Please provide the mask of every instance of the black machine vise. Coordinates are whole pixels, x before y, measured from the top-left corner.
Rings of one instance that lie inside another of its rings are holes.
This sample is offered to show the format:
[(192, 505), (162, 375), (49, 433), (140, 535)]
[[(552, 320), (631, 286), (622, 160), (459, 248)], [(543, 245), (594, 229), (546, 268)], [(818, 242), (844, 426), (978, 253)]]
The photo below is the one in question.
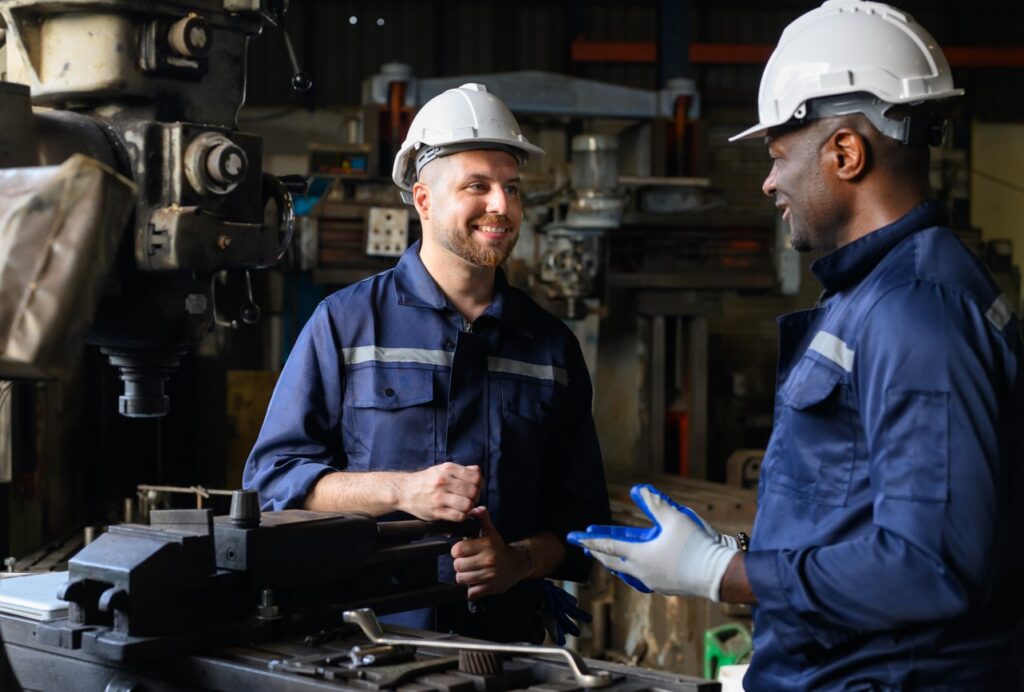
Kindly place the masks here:
[(68, 618), (38, 627), (39, 642), (116, 661), (135, 660), (216, 644), (260, 641), (336, 624), (343, 609), (368, 606), (383, 614), (465, 599), (464, 589), (437, 580), (437, 557), (448, 552), (451, 538), (476, 534), (473, 525), (414, 521), (378, 522), (366, 514), (335, 514), (293, 510), (260, 513), (248, 493), (236, 492), (230, 516), (214, 517), (210, 509), (152, 511), (150, 525), (114, 525), (69, 561), (69, 580), (58, 595), (69, 603)]

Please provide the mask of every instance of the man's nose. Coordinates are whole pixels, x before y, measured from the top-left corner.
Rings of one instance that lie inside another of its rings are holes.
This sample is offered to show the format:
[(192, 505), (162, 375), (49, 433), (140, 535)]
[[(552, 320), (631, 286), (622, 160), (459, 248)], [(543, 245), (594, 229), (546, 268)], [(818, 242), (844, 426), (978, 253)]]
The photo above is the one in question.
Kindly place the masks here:
[(772, 196), (776, 193), (776, 169), (774, 165), (772, 167), (762, 184), (762, 190), (765, 195)]
[(487, 212), (493, 214), (507, 214), (509, 206), (509, 196), (505, 189), (501, 186), (495, 185), (490, 191), (487, 197)]

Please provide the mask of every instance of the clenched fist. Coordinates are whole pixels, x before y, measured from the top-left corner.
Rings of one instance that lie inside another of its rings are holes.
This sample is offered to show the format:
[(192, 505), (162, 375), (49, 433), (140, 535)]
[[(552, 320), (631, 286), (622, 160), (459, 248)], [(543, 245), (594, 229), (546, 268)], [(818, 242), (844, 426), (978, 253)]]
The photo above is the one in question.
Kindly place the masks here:
[(482, 477), (479, 466), (463, 466), (449, 461), (422, 471), (400, 475), (402, 479), (399, 495), (398, 509), (423, 520), (443, 520), (460, 522), (466, 519), (470, 510), (475, 506), (480, 495)]
[(486, 507), (476, 507), (470, 513), (480, 524), (480, 537), (473, 539), (465, 539), (455, 544), (451, 550), (457, 583), (468, 586), (468, 598), (473, 601), (484, 596), (502, 594), (527, 575), (529, 562), (523, 551), (505, 543), (493, 524)]

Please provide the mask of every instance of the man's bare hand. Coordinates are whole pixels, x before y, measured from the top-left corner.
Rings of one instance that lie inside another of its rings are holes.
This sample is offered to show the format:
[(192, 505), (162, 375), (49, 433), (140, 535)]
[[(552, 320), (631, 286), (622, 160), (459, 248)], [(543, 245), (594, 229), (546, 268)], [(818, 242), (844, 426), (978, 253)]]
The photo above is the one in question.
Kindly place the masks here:
[(522, 550), (507, 545), (495, 528), (485, 507), (477, 507), (468, 513), (479, 522), (481, 529), (480, 538), (462, 540), (454, 545), (451, 551), (454, 562), (457, 583), (469, 586), (468, 599), (474, 600), (484, 596), (502, 594), (525, 577), (529, 569), (529, 559)]
[(464, 521), (479, 498), (482, 478), (479, 466), (463, 466), (449, 461), (422, 471), (401, 475), (401, 487), (398, 493), (398, 509), (423, 520), (445, 520), (457, 522)]

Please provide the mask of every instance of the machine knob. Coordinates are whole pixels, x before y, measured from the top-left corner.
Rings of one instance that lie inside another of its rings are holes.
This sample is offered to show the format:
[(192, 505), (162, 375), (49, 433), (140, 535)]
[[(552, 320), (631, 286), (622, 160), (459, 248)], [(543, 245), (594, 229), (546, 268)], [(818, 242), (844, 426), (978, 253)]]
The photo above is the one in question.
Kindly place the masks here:
[(206, 56), (210, 49), (212, 37), (207, 20), (197, 15), (190, 15), (172, 24), (168, 30), (167, 38), (168, 44), (175, 53), (184, 58), (200, 58)]
[(294, 91), (303, 92), (307, 91), (311, 88), (313, 83), (310, 75), (304, 71), (294, 73), (291, 79), (291, 86)]
[(239, 315), (243, 323), (251, 325), (257, 323), (261, 317), (261, 310), (259, 306), (251, 302), (246, 302), (240, 307)]
[(226, 141), (211, 148), (206, 158), (206, 166), (207, 172), (212, 179), (218, 183), (229, 186), (235, 185), (244, 179), (247, 171), (248, 164), (246, 154), (242, 148), (230, 141)]
[(244, 528), (257, 528), (260, 523), (260, 513), (259, 500), (257, 492), (248, 490), (234, 490), (232, 494), (229, 516), (233, 525)]
[(245, 179), (248, 172), (249, 163), (245, 150), (222, 133), (216, 132), (205, 132), (195, 137), (187, 147), (184, 154), (185, 174), (193, 189), (201, 195), (226, 195)]

